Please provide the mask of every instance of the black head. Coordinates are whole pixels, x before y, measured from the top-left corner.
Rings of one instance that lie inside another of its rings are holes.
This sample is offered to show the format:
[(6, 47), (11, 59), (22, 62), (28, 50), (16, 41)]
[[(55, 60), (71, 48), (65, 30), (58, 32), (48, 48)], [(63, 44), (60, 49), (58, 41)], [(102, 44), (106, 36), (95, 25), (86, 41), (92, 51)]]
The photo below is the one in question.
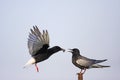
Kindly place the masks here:
[(51, 54), (53, 54), (59, 51), (63, 51), (64, 52), (66, 50), (58, 46), (55, 46), (53, 47), (49, 49), (48, 48), (48, 53)]
[(71, 50), (67, 52), (71, 52), (73, 54), (77, 54), (78, 55), (79, 54), (80, 56), (80, 52), (79, 49), (76, 48), (72, 49), (68, 49)]
[(65, 52), (65, 49), (62, 48), (58, 46), (54, 46), (53, 48), (57, 53), (57, 51), (61, 51)]

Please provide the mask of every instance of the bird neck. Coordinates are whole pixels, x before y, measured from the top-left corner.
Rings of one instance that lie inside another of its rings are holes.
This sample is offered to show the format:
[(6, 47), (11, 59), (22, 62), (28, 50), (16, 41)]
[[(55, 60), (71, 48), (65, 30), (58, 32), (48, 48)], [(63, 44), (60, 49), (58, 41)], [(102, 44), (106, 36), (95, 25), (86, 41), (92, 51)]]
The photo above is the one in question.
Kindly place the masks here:
[(81, 56), (80, 54), (72, 54), (72, 57), (76, 57)]
[(48, 49), (47, 53), (48, 51), (48, 55), (51, 55), (61, 50), (54, 48), (56, 47), (51, 47), (53, 48)]

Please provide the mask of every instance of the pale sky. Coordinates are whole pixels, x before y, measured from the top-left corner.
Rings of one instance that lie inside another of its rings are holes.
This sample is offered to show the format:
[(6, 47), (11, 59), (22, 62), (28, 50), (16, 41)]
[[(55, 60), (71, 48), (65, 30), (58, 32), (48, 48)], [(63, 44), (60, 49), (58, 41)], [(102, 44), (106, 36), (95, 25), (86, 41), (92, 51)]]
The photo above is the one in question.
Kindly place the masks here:
[(76, 75), (80, 70), (80, 69), (74, 66), (71, 61), (72, 54), (71, 54), (67, 52), (63, 53), (64, 52), (59, 52), (53, 55), (47, 60), (43, 62), (38, 63), (38, 64), (40, 71), (39, 73), (36, 72), (35, 67), (34, 65), (30, 66), (27, 68), (23, 69), (23, 65), (32, 57), (29, 54), (27, 46), (27, 40), (30, 29), (33, 25), (37, 25), (38, 26), (40, 30), (47, 29), (49, 33), (50, 37), (50, 45), (51, 47), (57, 45), (58, 45), (67, 50), (67, 49), (72, 48), (77, 48), (81, 51), (81, 55), (94, 59), (107, 59), (109, 60), (101, 64), (112, 66), (110, 68), (98, 69), (91, 69), (87, 70), (84, 76), (84, 80), (120, 80), (119, 72), (120, 62), (120, 0), (0, 0), (0, 24), (1, 28), (0, 33), (0, 46), (0, 54), (1, 52), (0, 60), (1, 64), (0, 65), (0, 79), (3, 80), (77, 80), (77, 75)]

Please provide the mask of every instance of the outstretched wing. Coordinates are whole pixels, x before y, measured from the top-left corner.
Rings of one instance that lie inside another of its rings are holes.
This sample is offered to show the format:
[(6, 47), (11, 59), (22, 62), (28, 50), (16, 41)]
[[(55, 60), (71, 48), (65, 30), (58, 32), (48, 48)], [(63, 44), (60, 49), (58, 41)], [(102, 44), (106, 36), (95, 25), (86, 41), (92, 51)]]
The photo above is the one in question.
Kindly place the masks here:
[(49, 46), (49, 35), (47, 30), (45, 31), (44, 29), (42, 34), (41, 32), (40, 32), (37, 26), (33, 26), (33, 30), (32, 28), (31, 31), (29, 34), (28, 43), (28, 47), (30, 55), (32, 55), (32, 56), (36, 54), (37, 51), (41, 49), (44, 45), (48, 45), (47, 49)]

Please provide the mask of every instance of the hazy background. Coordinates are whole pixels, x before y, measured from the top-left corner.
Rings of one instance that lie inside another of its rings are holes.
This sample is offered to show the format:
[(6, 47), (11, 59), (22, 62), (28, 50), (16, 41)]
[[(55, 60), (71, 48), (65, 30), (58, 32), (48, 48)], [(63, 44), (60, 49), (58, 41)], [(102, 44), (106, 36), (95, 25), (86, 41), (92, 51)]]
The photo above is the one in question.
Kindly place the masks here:
[(71, 62), (71, 54), (67, 52), (63, 53), (64, 52), (59, 52), (50, 57), (49, 59), (45, 61), (38, 64), (40, 71), (41, 72), (37, 73), (34, 65), (31, 66), (27, 68), (23, 69), (23, 65), (32, 57), (29, 54), (27, 46), (27, 42), (28, 34), (33, 25), (38, 25), (40, 30), (46, 29), (49, 31), (50, 37), (50, 45), (51, 47), (57, 45), (58, 45), (66, 49), (73, 48), (75, 47), (80, 49), (81, 50), (81, 54), (87, 57), (95, 59), (108, 59), (108, 61), (103, 63), (103, 64), (112, 66), (110, 68), (98, 69), (93, 69), (87, 70), (84, 76), (84, 80), (119, 80), (120, 78), (120, 22), (120, 0), (0, 0), (0, 79), (3, 80), (77, 80), (77, 76), (76, 73), (80, 71), (80, 69), (74, 66)]

